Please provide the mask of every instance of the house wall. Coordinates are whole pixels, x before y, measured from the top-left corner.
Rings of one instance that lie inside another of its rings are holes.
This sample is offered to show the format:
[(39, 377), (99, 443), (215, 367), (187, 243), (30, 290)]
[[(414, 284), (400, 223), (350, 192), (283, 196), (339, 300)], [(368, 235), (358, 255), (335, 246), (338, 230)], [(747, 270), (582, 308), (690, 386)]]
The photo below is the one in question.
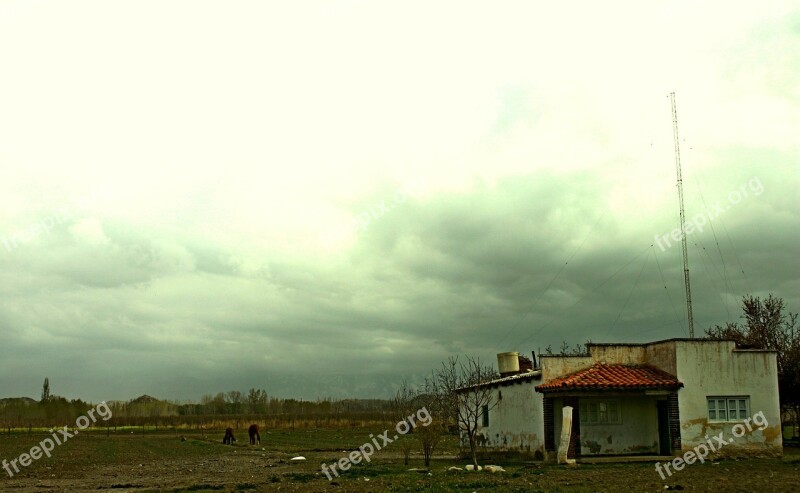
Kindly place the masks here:
[(585, 369), (597, 363), (632, 365), (638, 365), (647, 363), (647, 352), (645, 346), (619, 345), (588, 345), (590, 355), (584, 356), (540, 355), (542, 375), (542, 383)]
[[(681, 427), (682, 449), (686, 451), (709, 442), (719, 448), (717, 455), (726, 456), (750, 455), (754, 454), (777, 455), (782, 454), (782, 438), (778, 394), (776, 353), (761, 351), (736, 350), (733, 341), (675, 341), (677, 377), (685, 386), (678, 393)], [(750, 396), (750, 416), (762, 412), (764, 419), (756, 418), (759, 423), (768, 425), (761, 431), (754, 423), (752, 429), (734, 442), (720, 447), (711, 437), (722, 433), (725, 440), (732, 437), (733, 427), (741, 421), (719, 423), (709, 422), (707, 402), (708, 396)]]
[[(537, 450), (543, 458), (544, 448), (543, 395), (534, 391), (534, 386), (541, 382), (537, 379), (532, 379), (521, 383), (503, 386), (493, 389), (493, 400), (498, 404), (489, 411), (489, 427), (479, 427), (479, 446), (498, 451), (516, 451), (538, 457)], [(498, 400), (498, 393), (502, 393), (502, 399)]]
[(552, 380), (568, 374), (573, 373), (593, 365), (594, 361), (591, 356), (570, 356), (548, 355), (541, 355), (540, 362), (542, 374), (542, 378), (540, 383), (544, 384)]
[(629, 365), (638, 365), (646, 363), (646, 351), (644, 346), (618, 345), (600, 345), (594, 346), (590, 344), (588, 348), (594, 363), (616, 364)]
[(646, 363), (673, 375), (676, 375), (676, 358), (675, 341), (665, 341), (660, 343), (652, 344), (647, 345), (645, 358)]

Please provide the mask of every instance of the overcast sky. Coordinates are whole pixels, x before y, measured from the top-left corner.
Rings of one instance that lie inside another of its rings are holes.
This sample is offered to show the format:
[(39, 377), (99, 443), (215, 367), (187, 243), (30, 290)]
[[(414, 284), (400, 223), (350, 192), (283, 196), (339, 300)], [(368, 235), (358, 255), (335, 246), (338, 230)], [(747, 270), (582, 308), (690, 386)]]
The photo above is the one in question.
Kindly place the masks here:
[(671, 237), (679, 224), (670, 91), (676, 93), (696, 333), (739, 317), (741, 296), (774, 293), (800, 312), (799, 234), (800, 230), (800, 9), (795, 2), (502, 2), (353, 2), (91, 1), (0, 0), (0, 395), (37, 397), (46, 376), (55, 394), (94, 400), (131, 398), (145, 393), (161, 398), (199, 400), (203, 394), (256, 387), (281, 397), (387, 397), (401, 379), (416, 381), (451, 355), (468, 354), (494, 364), (496, 351), (524, 352), (585, 342), (644, 342), (688, 335), (680, 242)]

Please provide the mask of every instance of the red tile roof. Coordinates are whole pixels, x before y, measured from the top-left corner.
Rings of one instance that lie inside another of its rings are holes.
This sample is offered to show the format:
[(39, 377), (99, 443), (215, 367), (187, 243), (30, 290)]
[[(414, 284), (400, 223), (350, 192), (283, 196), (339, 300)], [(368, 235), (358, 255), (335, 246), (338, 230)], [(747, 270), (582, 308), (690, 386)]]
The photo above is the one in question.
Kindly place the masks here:
[(620, 365), (597, 364), (593, 366), (537, 386), (535, 390), (542, 393), (569, 390), (631, 390), (654, 389), (677, 389), (683, 386), (673, 375), (651, 366), (643, 365), (634, 366)]

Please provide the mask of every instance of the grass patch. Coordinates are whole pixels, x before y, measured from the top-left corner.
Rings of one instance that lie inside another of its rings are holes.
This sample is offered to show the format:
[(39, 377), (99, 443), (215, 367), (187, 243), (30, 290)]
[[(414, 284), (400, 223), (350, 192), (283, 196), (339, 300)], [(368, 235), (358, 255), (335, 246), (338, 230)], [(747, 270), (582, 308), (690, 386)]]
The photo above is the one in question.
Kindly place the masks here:
[(224, 490), (224, 485), (196, 484), (198, 485), (193, 485), (185, 489), (185, 491), (196, 491), (219, 490)]
[(352, 466), (349, 470), (342, 473), (345, 475), (349, 475), (349, 474), (367, 477), (377, 477), (382, 475), (391, 474), (394, 472), (387, 466), (370, 463), (368, 464), (360, 464)]
[(297, 482), (304, 483), (317, 479), (317, 475), (310, 473), (306, 473), (291, 472), (287, 473), (283, 473), (283, 477), (288, 480)]
[[(175, 488), (169, 491), (176, 493), (193, 492), (200, 491), (215, 491), (224, 490), (226, 486), (222, 485), (200, 484), (196, 484), (183, 488)], [(142, 493), (152, 493), (163, 492), (163, 490), (154, 490), (148, 489)]]
[[(169, 491), (176, 493), (192, 492), (203, 491), (215, 491), (224, 490), (226, 486), (222, 485), (200, 484), (196, 484), (183, 488), (175, 488)], [(154, 490), (148, 489), (142, 493), (153, 493), (162, 492), (165, 490)]]
[(793, 455), (791, 456), (784, 456), (783, 458), (783, 462), (790, 464), (800, 464), (800, 455)]

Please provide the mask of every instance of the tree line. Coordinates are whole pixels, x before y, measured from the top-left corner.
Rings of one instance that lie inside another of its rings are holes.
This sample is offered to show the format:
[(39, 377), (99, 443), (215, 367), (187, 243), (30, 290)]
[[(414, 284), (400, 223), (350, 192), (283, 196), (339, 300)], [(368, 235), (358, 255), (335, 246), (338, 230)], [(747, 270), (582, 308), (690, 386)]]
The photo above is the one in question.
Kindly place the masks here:
[[(336, 418), (347, 417), (368, 417), (373, 420), (389, 414), (390, 404), (389, 399), (342, 399), (324, 398), (311, 401), (301, 399), (272, 397), (263, 389), (252, 388), (247, 392), (233, 391), (204, 395), (199, 402), (181, 402), (158, 399), (145, 395), (126, 401), (107, 401), (113, 417), (107, 422), (98, 425), (129, 426), (199, 426), (205, 423), (241, 421), (227, 418), (257, 419), (261, 417), (282, 417), (286, 423), (293, 423), (293, 417), (315, 417), (312, 422), (337, 423)], [(51, 393), (49, 378), (45, 378), (40, 402), (27, 398), (14, 398), (0, 399), (0, 420), (6, 428), (47, 427), (68, 424), (94, 407), (93, 403), (77, 399), (71, 400)]]

